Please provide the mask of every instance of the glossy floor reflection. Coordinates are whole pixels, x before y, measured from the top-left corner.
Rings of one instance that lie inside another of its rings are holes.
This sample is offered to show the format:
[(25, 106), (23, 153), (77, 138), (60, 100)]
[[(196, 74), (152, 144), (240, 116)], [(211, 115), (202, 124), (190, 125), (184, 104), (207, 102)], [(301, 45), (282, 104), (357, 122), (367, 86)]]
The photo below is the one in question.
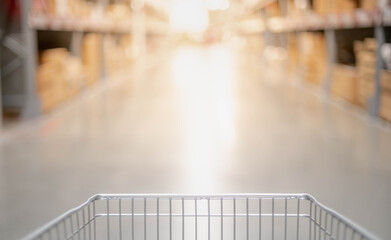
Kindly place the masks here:
[(3, 134), (0, 153), (0, 239), (17, 239), (68, 209), (77, 205), (96, 193), (191, 193), (304, 192), (311, 193), (323, 203), (333, 208), (386, 239), (391, 238), (391, 209), (388, 205), (391, 201), (391, 133), (379, 127), (290, 84), (284, 74), (284, 65), (263, 63), (261, 51), (237, 43), (205, 46), (184, 45), (148, 58), (144, 70), (137, 68), (105, 84), (102, 91), (98, 91), (92, 96), (84, 97), (65, 110), (7, 131)]

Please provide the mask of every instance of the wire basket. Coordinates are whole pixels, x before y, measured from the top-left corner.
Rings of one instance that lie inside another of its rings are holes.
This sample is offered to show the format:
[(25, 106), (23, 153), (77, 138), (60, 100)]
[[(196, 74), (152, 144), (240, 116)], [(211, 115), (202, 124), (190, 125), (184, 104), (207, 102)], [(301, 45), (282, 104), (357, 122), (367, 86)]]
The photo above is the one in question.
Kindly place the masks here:
[(29, 240), (64, 240), (68, 239), (83, 240), (118, 240), (126, 239), (135, 240), (176, 240), (180, 239), (192, 240), (219, 239), (223, 240), (276, 239), (316, 240), (339, 239), (359, 240), (364, 239), (378, 239), (378, 238), (343, 216), (321, 204), (308, 194), (267, 194), (195, 196), (185, 195), (109, 195), (103, 194), (91, 197), (88, 201), (76, 208), (71, 210), (25, 238)]

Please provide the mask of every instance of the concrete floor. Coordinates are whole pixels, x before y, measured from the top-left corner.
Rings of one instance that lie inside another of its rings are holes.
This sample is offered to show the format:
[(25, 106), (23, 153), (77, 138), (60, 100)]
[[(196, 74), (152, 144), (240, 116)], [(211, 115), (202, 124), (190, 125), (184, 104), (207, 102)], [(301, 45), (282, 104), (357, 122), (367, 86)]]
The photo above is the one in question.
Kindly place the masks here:
[(260, 52), (250, 49), (240, 49), (235, 45), (222, 45), (204, 47), (182, 46), (164, 54), (146, 67), (146, 71), (136, 68), (130, 73), (103, 85), (103, 90), (95, 90), (91, 96), (84, 96), (55, 113), (5, 131), (1, 136), (0, 163), (0, 239), (18, 239), (70, 208), (79, 204), (95, 193), (231, 193), (304, 192), (312, 194), (323, 203), (345, 215), (385, 239), (391, 239), (391, 135), (389, 131), (368, 120), (363, 119), (300, 88), (292, 86), (284, 75), (284, 66), (262, 64)]

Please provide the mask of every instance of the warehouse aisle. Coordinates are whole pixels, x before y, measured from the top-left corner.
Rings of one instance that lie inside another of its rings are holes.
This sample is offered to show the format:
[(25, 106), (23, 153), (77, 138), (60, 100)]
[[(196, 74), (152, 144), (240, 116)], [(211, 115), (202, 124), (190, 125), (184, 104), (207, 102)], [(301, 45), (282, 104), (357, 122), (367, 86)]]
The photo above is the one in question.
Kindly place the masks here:
[(391, 203), (391, 132), (379, 127), (290, 84), (284, 72), (285, 66), (278, 64), (264, 64), (260, 50), (245, 46), (240, 40), (233, 44), (219, 44), (206, 46), (182, 45), (170, 51), (166, 51), (161, 57), (149, 56), (146, 68), (136, 68), (105, 84), (105, 89), (71, 104), (64, 110), (5, 132), (1, 138), (0, 161), (0, 239), (17, 239), (68, 209), (77, 205), (96, 193), (189, 193), (304, 192), (311, 193), (323, 203), (339, 211), (385, 239), (390, 239)]

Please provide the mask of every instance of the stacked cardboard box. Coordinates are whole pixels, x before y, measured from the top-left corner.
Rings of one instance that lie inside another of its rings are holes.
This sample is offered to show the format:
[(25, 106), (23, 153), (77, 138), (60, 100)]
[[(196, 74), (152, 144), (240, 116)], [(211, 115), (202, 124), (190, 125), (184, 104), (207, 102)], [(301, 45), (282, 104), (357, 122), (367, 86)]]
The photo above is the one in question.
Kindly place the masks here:
[(100, 21), (105, 20), (121, 22), (125, 20), (130, 20), (131, 14), (131, 10), (129, 5), (125, 4), (109, 4), (106, 6), (105, 2), (99, 1), (75, 0), (32, 0), (32, 13), (35, 15), (41, 15), (72, 18), (81, 19), (92, 19)]
[(124, 20), (130, 20), (131, 18), (131, 10), (129, 6), (124, 4), (111, 4), (107, 7), (106, 14), (106, 15), (110, 20), (115, 21), (120, 23), (121, 22)]
[[(356, 56), (356, 60), (359, 73), (358, 98), (358, 103), (362, 106), (366, 108), (368, 107), (369, 101), (375, 92), (376, 59), (377, 44), (376, 40), (371, 38), (366, 38), (363, 42), (359, 41), (355, 42), (354, 48)], [(391, 121), (391, 71), (382, 69), (380, 73), (381, 79), (381, 92), (379, 113), (380, 117), (381, 117), (388, 121)]]
[(374, 80), (375, 78), (376, 64), (376, 52), (377, 46), (376, 39), (368, 38), (363, 41), (356, 41), (354, 44), (354, 48), (356, 59), (356, 63), (358, 71), (358, 90), (357, 88), (358, 93), (357, 97), (358, 103), (361, 107), (367, 108), (370, 97), (373, 95), (374, 91), (375, 84)]
[(305, 79), (309, 81), (317, 84), (321, 84), (323, 77), (325, 74), (325, 70), (327, 55), (324, 36), (322, 33), (313, 33), (307, 32), (300, 35), (300, 41), (299, 45), (300, 53), (300, 62), (303, 67), (303, 71)]
[(359, 4), (358, 0), (335, 0), (331, 2), (333, 3), (332, 7), (332, 12), (338, 13), (347, 12), (352, 12), (359, 8)]
[(310, 8), (310, 6), (309, 1), (295, 0), (290, 0), (289, 3), (289, 11), (288, 15), (293, 16), (298, 16), (306, 14)]
[(373, 10), (377, 8), (378, 2), (375, 0), (360, 0), (360, 6), (362, 9), (369, 10)]
[(129, 65), (132, 57), (132, 53), (131, 50), (132, 46), (132, 42), (131, 37), (128, 35), (117, 38), (113, 36), (106, 36), (104, 41), (105, 69), (107, 74), (110, 75), (125, 67)]
[(380, 104), (379, 115), (384, 119), (391, 122), (391, 71), (385, 70), (383, 70), (381, 76), (381, 95)]
[(41, 65), (38, 67), (37, 72), (36, 82), (38, 94), (40, 98), (41, 102), (41, 106), (43, 111), (47, 111), (63, 100), (62, 87), (64, 80), (64, 65), (63, 61), (67, 56), (67, 51), (64, 49), (54, 49), (52, 50), (48, 50), (42, 53), (40, 57), (41, 59)]
[(346, 12), (351, 12), (358, 8), (359, 6), (358, 1), (356, 0), (314, 0), (313, 5), (314, 11), (322, 15), (339, 13)]
[(278, 2), (274, 2), (272, 3), (268, 5), (267, 5), (265, 9), (268, 17), (279, 17), (281, 15), (279, 6)]
[(32, 13), (35, 15), (44, 15), (51, 16), (66, 17), (89, 18), (91, 13), (94, 9), (94, 4), (84, 0), (32, 0)]
[(356, 103), (357, 97), (357, 85), (358, 75), (357, 70), (355, 67), (347, 65), (340, 64), (336, 64), (334, 67), (333, 76), (331, 87), (332, 92), (348, 101), (352, 103)]
[(67, 8), (68, 10), (67, 15), (70, 17), (75, 17), (81, 19), (86, 18), (90, 18), (93, 12), (96, 11), (97, 11), (96, 6), (94, 6), (94, 4), (88, 1), (82, 0), (67, 0)]
[(60, 48), (58, 49), (51, 49), (42, 52), (40, 58), (41, 63), (37, 70), (37, 75), (36, 79), (37, 83), (37, 90), (40, 98), (43, 112), (51, 109), (60, 102), (78, 93), (84, 81), (84, 72), (81, 61), (78, 58), (70, 56), (69, 52), (66, 49)]
[(367, 10), (372, 10), (376, 9), (378, 5), (378, 1), (376, 0), (314, 0), (313, 3), (313, 7), (315, 12), (322, 15), (347, 12), (352, 12), (356, 10), (357, 8), (361, 8)]
[(289, 71), (292, 73), (297, 73), (299, 65), (299, 59), (298, 44), (298, 40), (296, 34), (290, 34), (289, 37), (288, 55), (289, 63)]
[(100, 51), (101, 37), (99, 34), (89, 33), (84, 37), (83, 42), (83, 47), (82, 60), (85, 67), (85, 69), (87, 77), (87, 84), (90, 85), (94, 84), (100, 78), (101, 74), (100, 62), (101, 56)]
[(325, 0), (314, 0), (313, 3), (313, 8), (315, 12), (321, 15), (325, 15), (329, 13), (330, 11), (329, 4), (330, 6), (331, 1)]

